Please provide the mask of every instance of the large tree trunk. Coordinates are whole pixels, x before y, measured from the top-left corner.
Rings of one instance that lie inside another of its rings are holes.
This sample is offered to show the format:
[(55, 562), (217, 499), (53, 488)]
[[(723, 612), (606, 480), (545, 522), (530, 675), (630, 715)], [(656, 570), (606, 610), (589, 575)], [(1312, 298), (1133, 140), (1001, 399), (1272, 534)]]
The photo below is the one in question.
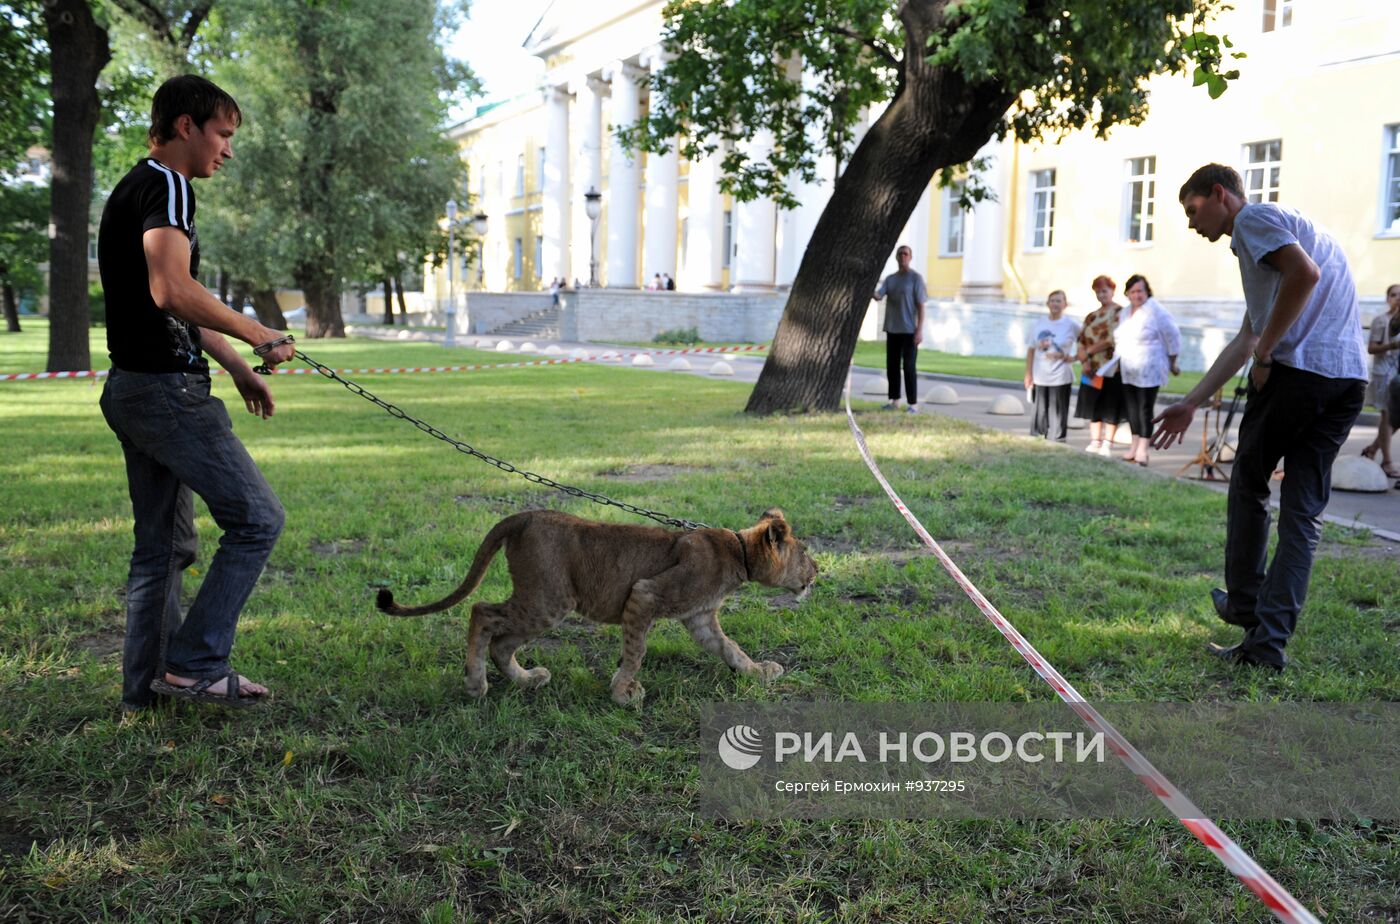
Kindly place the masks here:
[(95, 82), (111, 56), (107, 31), (96, 23), (87, 0), (50, 0), (42, 5), (50, 50), (53, 148), (52, 152), (51, 219), (53, 230), (49, 255), (50, 330), (47, 371), (84, 370), (90, 368), (88, 284), (89, 213), (93, 178), (92, 153), (94, 130), (101, 110)]
[(286, 330), (289, 326), (277, 300), (275, 289), (257, 289), (252, 291), (251, 296), (253, 306), (260, 323), (267, 327), (277, 330)]
[(19, 320), (17, 299), (15, 289), (9, 282), (5, 282), (0, 288), (0, 293), (3, 297), (3, 308), (7, 332), (22, 332)]
[(401, 322), (404, 326), (408, 326), (408, 320), (401, 272), (396, 272), (393, 277), (393, 281), (399, 312)]
[(340, 309), (340, 290), (333, 277), (322, 265), (304, 265), (295, 271), (294, 276), (306, 297), (306, 338), (311, 339), (330, 337), (345, 338), (344, 324)]
[(391, 278), (387, 276), (383, 279), (384, 303), (384, 313), (382, 323), (386, 326), (392, 326), (394, 323), (393, 306), (392, 298), (393, 294), (393, 286)]
[[(942, 4), (905, 5), (906, 41), (904, 71), (896, 97), (860, 143), (838, 181), (808, 243), (768, 357), (745, 410), (750, 413), (838, 409), (847, 371), (861, 326), (885, 262), (898, 243), (898, 237), (937, 169), (968, 162), (993, 135), (1014, 97), (997, 84), (969, 85), (951, 69), (930, 67), (923, 55), (925, 37), (932, 32), (932, 17), (942, 16)], [(912, 21), (923, 15), (929, 22)]]

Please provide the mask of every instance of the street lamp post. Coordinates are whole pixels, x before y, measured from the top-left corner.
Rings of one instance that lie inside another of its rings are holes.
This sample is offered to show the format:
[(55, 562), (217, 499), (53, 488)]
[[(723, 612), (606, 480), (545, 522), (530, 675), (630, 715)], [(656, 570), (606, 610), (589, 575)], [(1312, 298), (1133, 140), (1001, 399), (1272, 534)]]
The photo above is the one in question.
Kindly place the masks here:
[(472, 218), (473, 228), (477, 236), (478, 279), (477, 283), (479, 289), (484, 289), (484, 268), (485, 248), (484, 241), (488, 227), (488, 216), (483, 212), (477, 212)]
[(445, 205), (449, 236), (448, 280), (448, 303), (446, 313), (446, 325), (445, 346), (452, 348), (455, 344), (455, 231), (457, 212), (457, 204), (455, 199), (449, 199)]
[(597, 287), (599, 284), (597, 272), (597, 255), (596, 238), (599, 218), (601, 213), (601, 202), (602, 194), (591, 186), (588, 191), (584, 193), (585, 203), (585, 212), (591, 223), (590, 279), (589, 283), (590, 287)]

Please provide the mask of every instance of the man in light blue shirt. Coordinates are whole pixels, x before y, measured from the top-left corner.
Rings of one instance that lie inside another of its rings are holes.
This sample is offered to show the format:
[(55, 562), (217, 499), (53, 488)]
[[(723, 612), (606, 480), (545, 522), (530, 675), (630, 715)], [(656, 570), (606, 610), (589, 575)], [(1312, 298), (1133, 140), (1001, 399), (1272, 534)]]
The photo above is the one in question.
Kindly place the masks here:
[[(1156, 420), (1162, 427), (1153, 444), (1164, 449), (1183, 438), (1197, 407), (1222, 387), (1251, 356), (1254, 361), (1229, 491), (1225, 573), (1226, 589), (1211, 592), (1219, 618), (1247, 631), (1235, 646), (1210, 645), (1210, 651), (1228, 662), (1282, 670), (1287, 662), (1284, 651), (1305, 600), (1322, 514), (1330, 496), (1330, 468), (1362, 407), (1368, 374), (1355, 287), (1346, 259), (1335, 239), (1296, 210), (1269, 203), (1247, 203), (1238, 172), (1212, 163), (1195, 171), (1178, 194), (1192, 229), (1213, 242), (1228, 234), (1239, 261), (1247, 311), (1240, 331), (1185, 400), (1166, 409)], [(1273, 561), (1265, 568), (1269, 527), (1270, 478), (1281, 458), (1286, 464), (1280, 495), (1279, 540)]]

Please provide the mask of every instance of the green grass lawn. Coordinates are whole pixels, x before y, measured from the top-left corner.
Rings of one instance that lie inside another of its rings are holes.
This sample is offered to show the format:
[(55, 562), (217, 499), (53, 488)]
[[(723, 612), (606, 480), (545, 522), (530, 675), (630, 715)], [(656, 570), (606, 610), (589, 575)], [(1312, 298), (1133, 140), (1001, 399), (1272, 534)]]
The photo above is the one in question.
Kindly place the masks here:
[[(811, 599), (791, 610), (753, 584), (733, 596), (722, 612), (726, 631), (755, 658), (779, 660), (788, 672), (769, 687), (733, 674), (672, 623), (654, 629), (640, 677), (649, 694), (640, 710), (615, 707), (607, 695), (620, 633), (574, 621), (520, 653), (524, 667), (549, 666), (554, 681), (535, 692), (512, 690), (493, 666), (483, 702), (465, 696), (462, 674), (467, 606), (421, 619), (389, 619), (373, 608), (374, 586), (387, 583), (407, 603), (437, 598), (459, 582), (483, 533), (503, 515), (541, 504), (616, 522), (637, 522), (621, 512), (554, 494), (451, 451), (334, 384), (309, 375), (274, 379), (279, 411), (269, 422), (242, 413), (226, 376), (214, 380), (242, 436), (288, 510), (287, 528), (241, 620), (234, 664), (276, 691), (273, 704), (238, 715), (186, 707), (120, 720), (117, 705), (130, 514), (120, 453), (97, 408), (100, 385), (79, 381), (0, 383), (0, 805), (0, 920), (261, 921), (934, 921), (1270, 921), (1264, 907), (1176, 822), (709, 822), (696, 818), (697, 712), (704, 702), (1048, 701), (1054, 698), (923, 550), (859, 461), (842, 416), (745, 417), (746, 385), (667, 373), (572, 365), (443, 375), (364, 376), (372, 391), (488, 452), (569, 484), (720, 526), (746, 527), (769, 505), (781, 505), (823, 570)], [(937, 416), (861, 414), (870, 444), (905, 501), (988, 597), (1088, 698), (1115, 701), (1394, 701), (1400, 694), (1394, 562), (1364, 536), (1328, 525), (1287, 674), (1234, 673), (1202, 655), (1203, 643), (1235, 638), (1208, 613), (1207, 590), (1220, 581), (1224, 496)], [(1333, 921), (1384, 920), (1397, 914), (1400, 828), (1387, 822), (1220, 822), (1298, 898)], [(450, 355), (430, 344), (307, 341), (301, 347), (332, 367), (443, 365)], [(24, 335), (0, 334), (0, 370), (42, 369), (43, 326), (27, 319)], [(218, 534), (200, 506), (201, 558), (186, 576), (187, 595), (197, 588)], [(475, 599), (503, 600), (509, 580), (498, 558)], [(457, 349), (452, 362), (487, 361), (496, 355)]]

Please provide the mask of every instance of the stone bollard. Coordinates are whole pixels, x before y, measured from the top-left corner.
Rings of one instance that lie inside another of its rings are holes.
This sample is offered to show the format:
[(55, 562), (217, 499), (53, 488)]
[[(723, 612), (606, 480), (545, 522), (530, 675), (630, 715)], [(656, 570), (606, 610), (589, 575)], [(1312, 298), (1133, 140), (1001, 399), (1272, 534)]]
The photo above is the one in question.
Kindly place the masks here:
[(862, 394), (867, 395), (888, 395), (888, 391), (889, 387), (887, 378), (883, 376), (877, 376), (867, 379), (866, 383), (862, 390)]
[(495, 350), (498, 352), (510, 352), (513, 348), (513, 344), (508, 340), (500, 340), (495, 346)]
[(525, 341), (520, 347), (520, 352), (529, 353), (534, 353), (539, 351), (538, 345), (531, 341)]
[(960, 399), (955, 389), (951, 386), (944, 384), (932, 386), (922, 400), (930, 404), (947, 405), (957, 405)]
[(1022, 416), (1026, 413), (1022, 402), (1012, 395), (1004, 394), (994, 399), (989, 408), (988, 412), (995, 415), (1010, 416)]
[(668, 369), (675, 371), (687, 371), (692, 369), (691, 363), (684, 357), (675, 357), (669, 364)]
[(561, 355), (563, 351), (558, 345), (552, 344), (545, 348), (543, 352), (545, 355), (556, 356)]
[(715, 376), (732, 376), (734, 371), (731, 365), (724, 361), (717, 361), (709, 368), (709, 374)]
[(1342, 456), (1333, 463), (1331, 474), (1331, 484), (1334, 489), (1345, 491), (1372, 493), (1387, 492), (1391, 486), (1391, 480), (1385, 475), (1381, 466), (1372, 460), (1357, 456)]
[(644, 367), (650, 367), (656, 365), (651, 356), (647, 354), (637, 354), (633, 356), (631, 363), (633, 366)]

